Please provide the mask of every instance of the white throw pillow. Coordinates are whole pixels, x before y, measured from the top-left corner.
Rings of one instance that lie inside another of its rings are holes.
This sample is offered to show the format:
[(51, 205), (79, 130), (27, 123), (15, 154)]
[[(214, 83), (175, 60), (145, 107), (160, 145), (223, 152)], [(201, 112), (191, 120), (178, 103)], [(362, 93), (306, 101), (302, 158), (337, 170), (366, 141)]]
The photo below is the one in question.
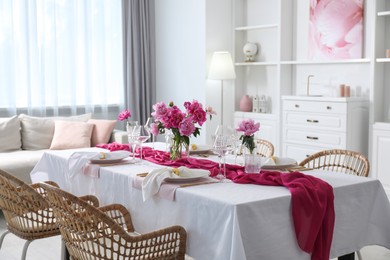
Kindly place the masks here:
[(63, 121), (59, 120), (55, 122), (55, 128), (53, 137), (52, 142), (50, 148), (52, 150), (74, 149), (77, 148), (86, 148), (91, 146), (91, 137), (94, 125), (92, 124), (81, 122)]
[(82, 114), (84, 115), (65, 117), (34, 117), (23, 114), (20, 114), (19, 117), (21, 125), (21, 129), (22, 149), (27, 150), (33, 150), (48, 149), (51, 145), (54, 133), (55, 124), (55, 120), (73, 121), (77, 121), (86, 122), (92, 117), (92, 113)]
[(0, 118), (0, 152), (3, 152), (15, 150), (20, 150), (21, 148), (20, 122), (17, 116), (12, 116), (14, 117), (6, 118)]

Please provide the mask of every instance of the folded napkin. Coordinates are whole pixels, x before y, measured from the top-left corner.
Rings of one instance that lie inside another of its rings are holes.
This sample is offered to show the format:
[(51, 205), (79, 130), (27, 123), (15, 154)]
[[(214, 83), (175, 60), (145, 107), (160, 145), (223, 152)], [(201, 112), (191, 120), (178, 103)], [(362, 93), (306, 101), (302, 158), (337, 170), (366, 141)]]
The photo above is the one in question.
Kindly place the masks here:
[(143, 201), (145, 201), (154, 195), (158, 193), (161, 185), (166, 178), (175, 178), (190, 177), (195, 176), (193, 177), (199, 176), (199, 173), (205, 173), (203, 174), (208, 175), (211, 173), (207, 170), (195, 169), (190, 169), (186, 167), (180, 167), (176, 168), (168, 167), (163, 167), (165, 168), (160, 168), (152, 170), (144, 179), (142, 183), (142, 189)]
[(71, 155), (68, 160), (68, 166), (70, 175), (68, 176), (73, 177), (75, 174), (82, 173), (96, 178), (99, 174), (99, 165), (90, 164), (90, 160), (94, 160), (105, 159), (109, 160), (111, 158), (127, 157), (131, 154), (126, 151), (116, 151), (114, 152), (76, 152)]

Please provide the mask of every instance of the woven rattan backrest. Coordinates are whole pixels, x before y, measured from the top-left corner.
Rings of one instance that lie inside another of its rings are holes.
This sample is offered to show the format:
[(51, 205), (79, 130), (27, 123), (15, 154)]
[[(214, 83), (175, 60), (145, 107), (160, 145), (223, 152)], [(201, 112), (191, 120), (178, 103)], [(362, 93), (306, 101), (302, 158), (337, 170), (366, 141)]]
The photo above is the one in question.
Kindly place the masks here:
[(274, 155), (274, 147), (272, 143), (266, 140), (262, 139), (256, 139), (257, 153), (263, 157), (270, 157)]
[(367, 177), (369, 173), (369, 162), (367, 158), (363, 155), (357, 152), (345, 150), (337, 149), (332, 150), (327, 150), (316, 153), (310, 156), (301, 162), (300, 165), (309, 168), (326, 170), (330, 171), (343, 172), (343, 173)]
[(16, 235), (24, 239), (30, 240), (47, 237), (54, 235), (58, 235), (59, 231), (55, 224), (55, 220), (47, 202), (41, 194), (29, 185), (19, 179), (0, 169), (0, 207), (3, 211), (5, 219), (9, 230)]
[[(130, 216), (126, 217), (119, 213), (119, 207), (117, 212), (114, 206), (123, 206), (114, 204), (106, 214), (104, 212), (71, 194), (58, 188), (44, 184), (40, 185), (46, 190), (48, 199), (56, 217), (61, 233), (63, 239), (71, 256), (76, 259), (80, 260), (99, 259), (184, 259), (185, 247), (180, 251), (177, 242), (177, 234), (173, 233), (168, 234), (162, 238), (157, 236), (159, 231), (145, 235), (132, 236), (128, 232), (134, 231), (132, 224), (128, 224), (125, 230), (121, 224), (130, 220)], [(171, 241), (167, 245), (166, 241)]]

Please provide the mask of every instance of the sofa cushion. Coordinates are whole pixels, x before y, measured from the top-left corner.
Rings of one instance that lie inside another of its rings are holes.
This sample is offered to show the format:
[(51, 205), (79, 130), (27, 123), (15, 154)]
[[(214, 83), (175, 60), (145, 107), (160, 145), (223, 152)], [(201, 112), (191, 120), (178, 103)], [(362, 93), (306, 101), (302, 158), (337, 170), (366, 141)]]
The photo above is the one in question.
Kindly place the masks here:
[(17, 116), (12, 116), (14, 117), (6, 118), (0, 118), (0, 152), (10, 151), (15, 150), (20, 150), (21, 148), (20, 122)]
[(91, 138), (92, 132), (94, 125), (92, 124), (81, 122), (64, 121), (60, 120), (55, 120), (55, 126), (54, 133), (52, 141), (50, 148), (52, 150), (58, 150), (78, 148), (85, 148), (91, 146)]
[(83, 115), (66, 117), (34, 117), (23, 114), (19, 114), (20, 125), (21, 123), (21, 129), (22, 149), (27, 150), (33, 150), (48, 149), (51, 145), (54, 132), (55, 123), (54, 122), (55, 120), (78, 121), (85, 122), (91, 118), (92, 114), (88, 113)]
[(94, 125), (94, 126), (91, 139), (91, 146), (94, 147), (98, 144), (105, 144), (109, 142), (110, 138), (115, 126), (116, 122), (116, 120), (107, 120), (91, 119), (87, 121), (87, 122)]

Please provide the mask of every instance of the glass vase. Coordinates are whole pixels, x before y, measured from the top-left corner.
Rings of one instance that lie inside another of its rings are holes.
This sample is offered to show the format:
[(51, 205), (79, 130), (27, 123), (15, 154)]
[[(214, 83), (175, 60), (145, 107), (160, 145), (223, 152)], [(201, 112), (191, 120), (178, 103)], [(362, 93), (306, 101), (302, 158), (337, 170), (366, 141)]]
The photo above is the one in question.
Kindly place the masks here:
[(246, 154), (244, 155), (245, 161), (245, 172), (248, 173), (260, 173), (261, 168), (262, 164), (261, 155), (254, 153), (250, 154)]
[(187, 157), (189, 152), (189, 145), (182, 139), (173, 137), (171, 141), (170, 152), (170, 159), (172, 160), (176, 160), (182, 158)]

